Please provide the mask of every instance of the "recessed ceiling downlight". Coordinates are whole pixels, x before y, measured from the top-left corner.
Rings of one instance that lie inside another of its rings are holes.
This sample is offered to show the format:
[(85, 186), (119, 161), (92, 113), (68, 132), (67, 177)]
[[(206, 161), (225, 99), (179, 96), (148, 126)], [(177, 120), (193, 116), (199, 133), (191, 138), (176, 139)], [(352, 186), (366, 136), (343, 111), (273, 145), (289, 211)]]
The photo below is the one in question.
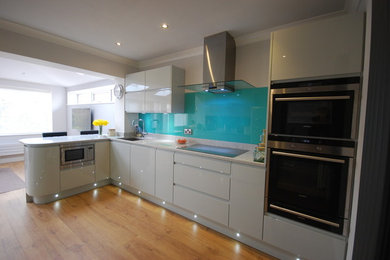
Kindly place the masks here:
[(118, 46), (120, 46), (122, 44), (119, 42), (114, 43)]
[(161, 23), (161, 28), (163, 29), (167, 29), (168, 28), (168, 24), (167, 23), (163, 23), (162, 25)]

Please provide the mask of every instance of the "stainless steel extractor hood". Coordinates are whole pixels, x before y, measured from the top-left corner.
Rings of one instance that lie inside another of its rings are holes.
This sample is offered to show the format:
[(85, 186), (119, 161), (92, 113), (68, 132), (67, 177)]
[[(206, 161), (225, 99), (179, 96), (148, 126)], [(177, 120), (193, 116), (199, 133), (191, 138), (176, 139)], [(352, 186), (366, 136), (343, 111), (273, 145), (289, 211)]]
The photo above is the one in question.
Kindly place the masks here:
[(248, 88), (252, 88), (253, 86), (242, 80), (235, 80), (236, 47), (234, 39), (227, 31), (212, 35), (204, 38), (203, 55), (203, 83), (184, 86), (188, 92), (206, 91), (212, 93), (226, 93), (233, 92), (237, 89)]
[(205, 84), (205, 90), (210, 92), (217, 93), (233, 92), (234, 88), (224, 83), (235, 79), (235, 68), (236, 48), (234, 38), (227, 32), (223, 32), (204, 38), (203, 57), (203, 81)]

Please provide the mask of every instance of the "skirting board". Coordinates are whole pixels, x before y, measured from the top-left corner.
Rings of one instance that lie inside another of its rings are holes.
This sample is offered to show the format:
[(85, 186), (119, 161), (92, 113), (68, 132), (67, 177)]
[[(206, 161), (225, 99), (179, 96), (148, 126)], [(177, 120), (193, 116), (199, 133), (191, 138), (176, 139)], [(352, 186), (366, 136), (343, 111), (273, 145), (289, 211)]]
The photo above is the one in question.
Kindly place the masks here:
[(7, 163), (22, 161), (24, 161), (24, 154), (16, 154), (18, 155), (13, 155), (1, 156), (0, 159), (0, 164)]

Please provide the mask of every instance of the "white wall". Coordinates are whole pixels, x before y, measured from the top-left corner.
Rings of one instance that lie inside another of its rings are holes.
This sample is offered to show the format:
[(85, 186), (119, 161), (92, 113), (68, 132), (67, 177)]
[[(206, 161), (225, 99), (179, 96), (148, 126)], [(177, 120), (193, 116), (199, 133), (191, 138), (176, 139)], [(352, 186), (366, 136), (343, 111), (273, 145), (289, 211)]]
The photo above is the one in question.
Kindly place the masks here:
[[(239, 80), (244, 80), (250, 83), (256, 87), (263, 87), (268, 85), (270, 42), (268, 39), (241, 45), (236, 47), (236, 65), (235, 78)], [(196, 48), (194, 51), (194, 55), (190, 55), (186, 52), (179, 52), (176, 54), (171, 54), (164, 57), (161, 57), (142, 62), (140, 62), (140, 70), (146, 70), (172, 64), (185, 70), (185, 83), (186, 85), (203, 83), (203, 53)]]
[[(71, 105), (67, 106), (67, 120), (64, 122), (67, 122), (67, 129), (68, 135), (78, 135), (80, 134), (79, 130), (72, 129), (72, 109), (75, 108), (90, 108), (92, 113), (92, 121), (96, 119), (101, 119), (106, 120), (110, 123), (106, 126), (103, 126), (103, 134), (107, 134), (109, 128), (115, 128), (115, 117), (114, 113), (115, 109), (115, 104), (89, 104), (87, 105)], [(99, 128), (91, 124), (91, 129), (98, 130)]]
[(236, 47), (236, 67), (235, 78), (238, 80), (244, 80), (257, 87), (264, 87), (268, 86), (269, 70), (270, 43), (270, 39), (261, 41), (242, 46)]

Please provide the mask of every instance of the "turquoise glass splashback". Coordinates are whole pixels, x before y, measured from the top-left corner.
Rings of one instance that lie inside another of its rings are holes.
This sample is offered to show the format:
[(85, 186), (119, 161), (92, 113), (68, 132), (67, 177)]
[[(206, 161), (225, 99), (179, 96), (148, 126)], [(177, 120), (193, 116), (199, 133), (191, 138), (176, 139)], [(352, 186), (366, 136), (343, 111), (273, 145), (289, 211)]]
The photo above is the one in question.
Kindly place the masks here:
[(150, 133), (164, 134), (180, 136), (187, 136), (183, 133), (185, 128), (191, 128), (193, 134), (188, 136), (189, 137), (254, 144), (259, 143), (259, 137), (266, 125), (268, 87), (261, 88), (241, 89), (232, 93), (220, 94), (215, 94), (204, 92), (185, 93), (185, 113), (174, 113), (170, 114), (154, 113), (139, 114), (139, 118), (142, 118), (145, 122), (146, 131)]

